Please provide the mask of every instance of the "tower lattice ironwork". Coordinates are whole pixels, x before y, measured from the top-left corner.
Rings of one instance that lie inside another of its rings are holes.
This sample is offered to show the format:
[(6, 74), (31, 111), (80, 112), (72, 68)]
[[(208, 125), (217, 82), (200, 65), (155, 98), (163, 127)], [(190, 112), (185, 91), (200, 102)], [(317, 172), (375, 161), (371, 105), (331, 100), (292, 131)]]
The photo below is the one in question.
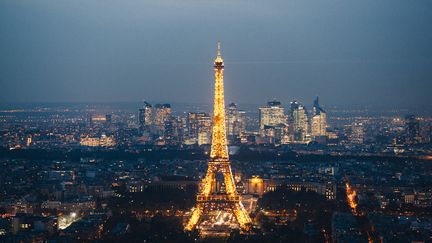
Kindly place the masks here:
[[(224, 63), (221, 55), (220, 44), (218, 41), (218, 53), (214, 62), (215, 78), (214, 109), (214, 117), (212, 135), (212, 140), (210, 158), (207, 172), (201, 183), (199, 192), (197, 196), (197, 204), (193, 210), (192, 215), (185, 227), (186, 230), (193, 230), (199, 223), (203, 216), (213, 210), (224, 210), (232, 212), (241, 229), (245, 231), (249, 231), (252, 225), (251, 220), (243, 205), (237, 192), (231, 169), (228, 152), (225, 123), (224, 87), (223, 81)], [(214, 186), (216, 182), (216, 173), (221, 173), (224, 179), (225, 191), (217, 193)]]

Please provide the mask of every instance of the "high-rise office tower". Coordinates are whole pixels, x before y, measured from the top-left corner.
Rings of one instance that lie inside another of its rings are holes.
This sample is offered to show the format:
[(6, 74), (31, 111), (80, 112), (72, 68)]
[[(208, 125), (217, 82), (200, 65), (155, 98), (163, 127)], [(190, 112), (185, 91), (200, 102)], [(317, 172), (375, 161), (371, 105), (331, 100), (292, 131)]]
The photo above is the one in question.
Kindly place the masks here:
[(364, 140), (365, 133), (364, 124), (363, 122), (357, 121), (358, 122), (354, 122), (351, 127), (351, 133), (349, 138), (350, 138), (351, 143), (356, 144), (363, 144)]
[(234, 126), (234, 134), (244, 135), (242, 134), (246, 133), (246, 123), (247, 119), (246, 112), (247, 111), (241, 110), (238, 111), (239, 115), (238, 126)]
[(227, 135), (229, 136), (233, 136), (235, 132), (235, 128), (236, 124), (238, 121), (239, 113), (237, 107), (235, 103), (231, 103), (228, 105), (227, 114), (227, 118), (226, 116), (227, 124)]
[(307, 111), (305, 107), (301, 104), (298, 102), (294, 100), (291, 104), (290, 116), (291, 124), (289, 124), (293, 127), (291, 129), (294, 141), (297, 142), (308, 142), (309, 128), (308, 124), (309, 124), (308, 120)]
[(227, 116), (226, 120), (227, 126), (227, 132), (228, 138), (231, 142), (232, 141), (236, 138), (237, 138), (242, 134), (244, 133), (245, 129), (245, 124), (244, 113), (243, 111), (239, 111), (236, 104), (234, 103), (230, 103), (227, 110)]
[(187, 142), (188, 136), (187, 121), (187, 117), (183, 117), (183, 116), (178, 118), (178, 131), (179, 139), (181, 143), (185, 143), (186, 140)]
[(320, 107), (318, 97), (317, 97), (314, 102), (313, 111), (312, 109), (311, 126), (311, 135), (315, 138), (319, 137), (326, 136), (327, 121), (326, 112)]
[(198, 136), (199, 129), (202, 127), (210, 127), (211, 125), (211, 118), (208, 113), (200, 112), (189, 112), (187, 115), (187, 128), (189, 137), (193, 138), (197, 138)]
[(201, 126), (198, 132), (197, 144), (200, 146), (202, 145), (206, 145), (211, 144), (211, 126), (203, 126), (202, 128)]
[(181, 119), (178, 117), (171, 117), (165, 121), (164, 124), (164, 130), (163, 137), (164, 139), (166, 144), (171, 145), (176, 145), (180, 143), (180, 136), (179, 127), (181, 124)]
[(407, 115), (405, 118), (405, 140), (407, 144), (415, 144), (420, 142), (421, 141), (420, 130), (420, 123), (416, 116), (412, 115)]
[(261, 107), (259, 109), (259, 119), (260, 129), (260, 133), (262, 136), (265, 132), (264, 130), (265, 126), (276, 126), (284, 124), (286, 124), (286, 117), (284, 113), (284, 109), (279, 101), (271, 101), (267, 103), (267, 106)]
[(206, 113), (190, 112), (187, 115), (186, 123), (187, 135), (188, 138), (194, 138), (196, 139), (198, 135), (198, 129), (199, 125), (198, 118), (200, 116), (204, 116), (205, 114)]
[(156, 104), (155, 107), (155, 125), (157, 130), (160, 135), (162, 135), (164, 134), (165, 126), (165, 122), (169, 120), (171, 117), (172, 110), (171, 109), (171, 105), (169, 104)]
[(152, 123), (152, 106), (148, 102), (144, 102), (143, 108), (139, 109), (139, 114), (138, 118), (139, 122), (139, 129), (142, 134), (145, 131), (149, 131)]
[(187, 116), (187, 122), (188, 138), (194, 140), (200, 145), (206, 144), (210, 144), (211, 130), (211, 118), (208, 113), (200, 112), (189, 112)]

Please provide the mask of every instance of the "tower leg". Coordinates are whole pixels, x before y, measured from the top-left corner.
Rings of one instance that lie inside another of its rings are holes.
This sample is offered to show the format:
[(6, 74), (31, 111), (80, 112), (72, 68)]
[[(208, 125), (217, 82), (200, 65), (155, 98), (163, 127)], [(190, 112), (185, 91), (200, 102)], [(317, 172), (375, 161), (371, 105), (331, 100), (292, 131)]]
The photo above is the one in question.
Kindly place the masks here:
[(239, 202), (233, 205), (233, 212), (239, 225), (242, 230), (249, 231), (251, 228), (252, 222), (242, 203), (240, 202)]
[(223, 173), (226, 190), (226, 193), (230, 196), (235, 196), (237, 192), (236, 191), (235, 183), (233, 177), (232, 172), (231, 174), (231, 169), (229, 165), (225, 165), (221, 168)]
[(196, 207), (193, 210), (192, 215), (189, 220), (186, 226), (185, 225), (185, 230), (188, 231), (192, 231), (197, 225), (202, 215), (203, 207), (203, 205), (199, 203), (198, 203)]

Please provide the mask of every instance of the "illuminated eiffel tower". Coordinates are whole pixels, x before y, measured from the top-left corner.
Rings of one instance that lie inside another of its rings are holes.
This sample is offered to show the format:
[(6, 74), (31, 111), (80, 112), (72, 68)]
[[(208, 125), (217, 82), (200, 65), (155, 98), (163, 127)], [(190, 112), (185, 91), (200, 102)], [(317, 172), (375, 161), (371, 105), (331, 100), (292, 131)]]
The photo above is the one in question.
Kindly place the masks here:
[[(197, 196), (197, 205), (193, 210), (192, 215), (184, 229), (187, 230), (193, 230), (200, 222), (203, 216), (214, 210), (224, 210), (232, 213), (240, 227), (244, 231), (250, 230), (252, 225), (250, 217), (244, 208), (241, 202), (240, 197), (237, 192), (231, 169), (228, 152), (225, 123), (224, 89), (223, 78), (224, 64), (220, 50), (220, 43), (218, 43), (218, 54), (214, 62), (215, 78), (214, 111), (214, 117), (212, 135), (212, 141), (210, 157), (208, 164), (208, 169), (205, 177), (201, 183), (199, 192)], [(225, 191), (221, 193), (217, 193), (214, 186), (216, 182), (216, 173), (220, 173), (224, 176)]]

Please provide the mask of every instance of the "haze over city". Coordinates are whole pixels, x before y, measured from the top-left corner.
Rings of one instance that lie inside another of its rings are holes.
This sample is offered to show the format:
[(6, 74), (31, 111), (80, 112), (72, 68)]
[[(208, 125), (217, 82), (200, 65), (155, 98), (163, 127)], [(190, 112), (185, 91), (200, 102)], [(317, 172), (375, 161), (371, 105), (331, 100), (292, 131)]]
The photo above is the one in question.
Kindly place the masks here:
[(309, 101), (318, 95), (329, 105), (378, 105), (387, 107), (424, 105), (432, 102), (429, 92), (432, 88), (432, 34), (430, 30), (432, 2), (426, 0), (410, 1), (401, 0), (365, 1), (313, 1), (309, 0), (275, 1), (147, 1), (6, 1), (0, 1), (0, 85), (0, 103), (27, 102), (112, 102), (149, 100), (211, 104), (212, 100), (211, 86), (213, 77), (211, 66), (216, 40), (221, 40), (226, 64), (225, 77), (227, 100), (242, 103), (259, 104), (274, 98), (287, 102), (293, 99)]

